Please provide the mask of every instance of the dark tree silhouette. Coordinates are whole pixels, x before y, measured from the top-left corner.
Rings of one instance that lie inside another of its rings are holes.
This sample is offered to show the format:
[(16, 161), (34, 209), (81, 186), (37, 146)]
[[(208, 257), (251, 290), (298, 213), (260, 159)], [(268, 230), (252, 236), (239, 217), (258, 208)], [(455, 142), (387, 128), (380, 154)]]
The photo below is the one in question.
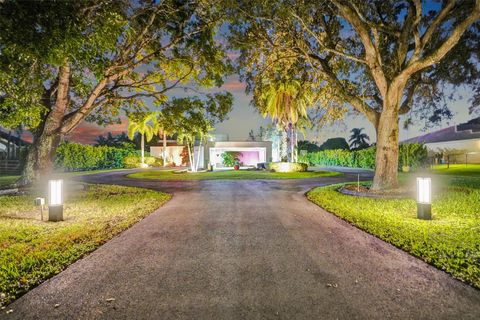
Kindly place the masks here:
[(355, 128), (351, 130), (351, 135), (349, 139), (351, 149), (363, 149), (369, 147), (369, 142), (368, 144), (369, 139), (370, 139), (368, 135), (362, 132), (365, 128)]

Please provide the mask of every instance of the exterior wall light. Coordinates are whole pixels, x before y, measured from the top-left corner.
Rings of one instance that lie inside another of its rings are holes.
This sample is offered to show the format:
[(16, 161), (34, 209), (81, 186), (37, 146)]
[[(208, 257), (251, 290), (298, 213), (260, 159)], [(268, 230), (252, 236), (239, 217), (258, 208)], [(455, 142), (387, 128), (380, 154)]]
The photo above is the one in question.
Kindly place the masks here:
[(46, 198), (38, 197), (34, 200), (34, 205), (38, 206), (40, 208), (41, 220), (42, 222), (43, 220), (43, 211), (45, 203), (45, 199)]
[(417, 177), (417, 218), (425, 220), (431, 220), (431, 178), (427, 178)]
[(49, 203), (49, 214), (48, 221), (63, 221), (63, 180), (59, 180), (49, 180), (48, 189), (49, 187), (49, 199), (48, 197)]

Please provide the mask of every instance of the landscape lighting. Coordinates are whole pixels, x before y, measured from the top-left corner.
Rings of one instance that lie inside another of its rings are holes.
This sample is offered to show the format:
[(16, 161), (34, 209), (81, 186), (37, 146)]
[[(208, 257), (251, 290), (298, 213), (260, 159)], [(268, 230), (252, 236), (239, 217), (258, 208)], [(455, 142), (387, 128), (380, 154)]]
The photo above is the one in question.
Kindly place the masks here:
[(431, 178), (417, 177), (417, 218), (425, 220), (431, 220)]
[(48, 186), (49, 192), (48, 202), (49, 208), (49, 216), (48, 221), (63, 221), (63, 179), (57, 180), (49, 180)]

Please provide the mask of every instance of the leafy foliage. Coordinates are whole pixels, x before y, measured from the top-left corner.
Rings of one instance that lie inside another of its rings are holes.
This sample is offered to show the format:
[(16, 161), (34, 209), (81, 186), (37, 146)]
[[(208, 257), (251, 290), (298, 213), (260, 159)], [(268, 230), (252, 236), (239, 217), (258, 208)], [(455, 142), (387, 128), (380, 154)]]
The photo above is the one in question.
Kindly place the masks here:
[(252, 0), (238, 1), (227, 1), (230, 12), (230, 40), (232, 47), (240, 51), (238, 61), (242, 78), (246, 80), (248, 89), (260, 90), (264, 83), (261, 79), (274, 80), (294, 75), (295, 79), (309, 83), (318, 97), (318, 120), (334, 120), (352, 109), (364, 115), (377, 130), (377, 161), (373, 188), (378, 190), (395, 187), (397, 183), (396, 172), (398, 165), (398, 115), (416, 116), (426, 120), (427, 126), (451, 115), (445, 102), (458, 96), (445, 90), (463, 84), (474, 87), (479, 85), (479, 66), (478, 62), (480, 3), (472, 0), (444, 1), (435, 6), (427, 5), (421, 1), (388, 1), (338, 0), (272, 1)]
[(239, 160), (239, 158), (240, 152), (223, 152), (221, 155), (223, 165), (227, 167), (233, 167)]
[[(124, 166), (124, 168), (140, 168), (142, 163), (142, 160), (141, 156), (134, 156), (130, 155), (123, 158)], [(164, 163), (162, 159), (150, 156), (145, 156), (144, 158), (144, 162), (143, 163), (147, 164), (149, 166), (160, 166)]]
[(62, 168), (67, 171), (81, 171), (101, 169), (125, 168), (125, 158), (131, 156), (135, 156), (137, 152), (133, 149), (126, 149), (104, 146), (94, 146), (75, 143), (64, 142), (57, 149), (55, 160), (55, 166), (58, 168)]
[(300, 163), (296, 162), (297, 163), (287, 162), (271, 162), (267, 164), (269, 169), (274, 171), (275, 172), (306, 172), (308, 168), (308, 164), (304, 163)]
[(364, 128), (355, 128), (351, 130), (351, 135), (349, 139), (351, 149), (363, 149), (369, 147), (369, 143), (368, 142), (370, 138), (367, 134), (363, 133), (362, 132)]
[(110, 132), (108, 132), (106, 136), (102, 135), (99, 136), (95, 138), (96, 145), (102, 146), (106, 146), (122, 148), (132, 148), (134, 147), (130, 141), (130, 140), (125, 132), (121, 132), (120, 134), (114, 135)]
[[(351, 151), (338, 149), (332, 150), (325, 150), (317, 152), (312, 152), (308, 153), (304, 156), (300, 156), (300, 161), (308, 163), (311, 165), (320, 166), (340, 166), (360, 168), (371, 169), (375, 169), (375, 162), (376, 148), (374, 147), (364, 149)], [(402, 144), (400, 147), (400, 166), (406, 165), (410, 166), (413, 170), (423, 168), (428, 165), (428, 156), (426, 147), (422, 144), (416, 143), (410, 144)], [(405, 162), (407, 158), (409, 162)]]
[(45, 102), (44, 95), (55, 89), (59, 66), (68, 65), (71, 69), (69, 117), (65, 124), (69, 133), (81, 112), (91, 120), (102, 124), (119, 121), (120, 109), (145, 110), (146, 98), (150, 97), (154, 103), (160, 104), (166, 101), (166, 92), (176, 85), (189, 84), (209, 87), (222, 84), (222, 76), (231, 70), (222, 47), (213, 40), (219, 16), (216, 7), (205, 1), (164, 1), (156, 2), (123, 0), (119, 1), (62, 1), (58, 3), (49, 1), (28, 2), (11, 0), (1, 3), (0, 27), (2, 31), (0, 61), (0, 92), (1, 100), (0, 109), (6, 117), (0, 117), (0, 124), (11, 127), (22, 125), (32, 129), (38, 126), (50, 108)]
[(304, 150), (308, 152), (315, 152), (320, 151), (320, 147), (318, 146), (316, 142), (312, 142), (307, 140), (302, 140), (298, 142), (298, 146), (297, 146), (299, 150)]
[(194, 148), (197, 139), (201, 146), (206, 142), (209, 134), (213, 129), (215, 123), (222, 121), (226, 118), (232, 107), (233, 101), (233, 96), (229, 93), (206, 94), (206, 98), (202, 99), (198, 97), (180, 98), (174, 98), (172, 101), (165, 104), (160, 114), (160, 122), (163, 123), (164, 128), (167, 132), (176, 133), (178, 141), (186, 146), (189, 154), (189, 161), (192, 171), (196, 171), (199, 164), (197, 159), (195, 159)]
[(320, 150), (332, 150), (336, 149), (349, 150), (349, 146), (345, 139), (341, 137), (338, 137), (334, 138), (330, 138), (325, 141), (322, 145), (319, 146)]

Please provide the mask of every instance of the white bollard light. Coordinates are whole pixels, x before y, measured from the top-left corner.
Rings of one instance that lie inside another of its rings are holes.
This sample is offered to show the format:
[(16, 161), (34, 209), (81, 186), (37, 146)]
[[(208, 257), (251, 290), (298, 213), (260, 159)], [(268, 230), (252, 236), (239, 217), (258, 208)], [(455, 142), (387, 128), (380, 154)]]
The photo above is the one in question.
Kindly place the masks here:
[(431, 178), (427, 177), (417, 177), (417, 218), (425, 220), (431, 220)]
[(49, 180), (48, 189), (49, 187), (49, 204), (48, 202), (49, 208), (49, 216), (48, 221), (63, 221), (63, 182), (62, 178), (57, 180)]

